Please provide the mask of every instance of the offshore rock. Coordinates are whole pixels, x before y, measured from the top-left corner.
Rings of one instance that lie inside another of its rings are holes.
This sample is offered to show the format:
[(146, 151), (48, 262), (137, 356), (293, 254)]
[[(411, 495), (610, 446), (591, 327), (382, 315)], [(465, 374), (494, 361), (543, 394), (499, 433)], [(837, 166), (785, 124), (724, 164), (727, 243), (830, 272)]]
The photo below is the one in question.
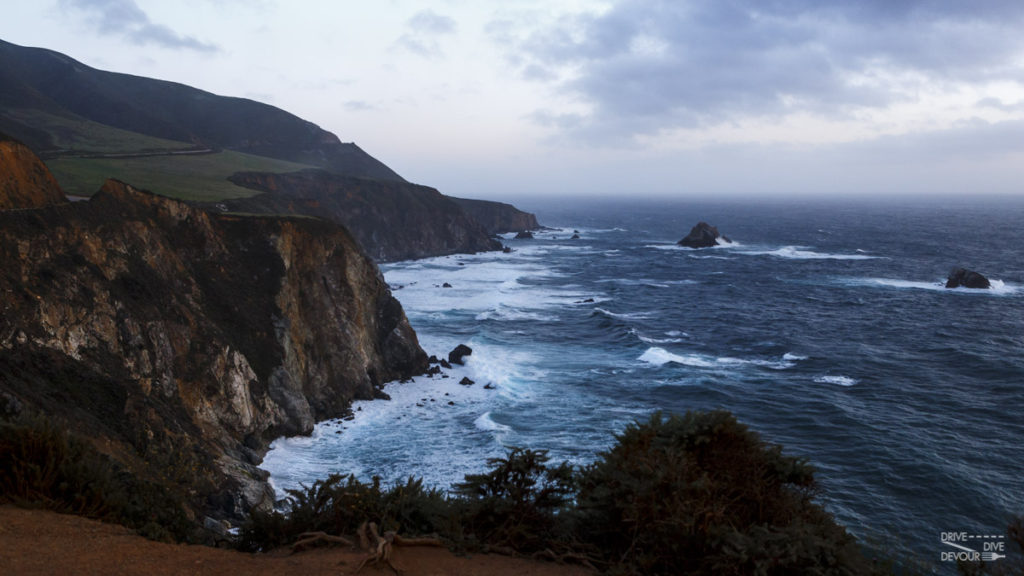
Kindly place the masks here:
[(344, 229), (328, 222), (302, 218), (215, 216), (181, 202), (140, 191), (122, 182), (108, 181), (90, 201), (0, 213), (0, 393), (28, 407), (71, 424), (132, 470), (173, 479), (194, 494), (193, 517), (238, 517), (253, 507), (270, 507), (274, 498), (263, 472), (251, 464), (262, 457), (270, 440), (281, 435), (310, 433), (315, 422), (347, 414), (352, 400), (375, 398), (384, 382), (423, 373), (428, 363), (399, 303), (393, 298), (375, 264)]
[(731, 243), (731, 240), (721, 235), (716, 227), (710, 225), (702, 221), (693, 227), (687, 236), (680, 240), (677, 244), (683, 246), (694, 248), (702, 248), (715, 246), (720, 244), (719, 239), (726, 243)]
[(952, 270), (949, 275), (945, 287), (952, 288), (962, 287), (976, 289), (986, 289), (991, 288), (990, 280), (978, 272), (957, 267)]
[(523, 230), (516, 234), (515, 239), (534, 239), (534, 236), (532, 232), (527, 230)]
[(450, 352), (448, 356), (448, 362), (451, 364), (456, 364), (463, 365), (464, 363), (463, 359), (464, 357), (472, 354), (472, 349), (464, 344), (460, 344)]

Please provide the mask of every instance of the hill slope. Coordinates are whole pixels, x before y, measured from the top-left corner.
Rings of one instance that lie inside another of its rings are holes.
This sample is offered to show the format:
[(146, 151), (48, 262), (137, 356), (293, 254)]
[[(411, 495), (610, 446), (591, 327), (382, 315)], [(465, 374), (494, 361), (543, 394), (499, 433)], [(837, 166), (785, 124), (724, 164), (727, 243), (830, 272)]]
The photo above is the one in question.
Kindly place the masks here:
[(66, 148), (65, 144), (76, 139), (88, 141), (91, 134), (104, 128), (111, 128), (165, 142), (143, 139), (128, 146), (173, 146), (176, 142), (179, 148), (221, 148), (320, 167), (339, 173), (380, 179), (403, 180), (399, 175), (352, 143), (343, 143), (336, 135), (276, 107), (246, 99), (221, 96), (176, 83), (94, 69), (60, 53), (44, 49), (23, 47), (0, 41), (0, 129), (23, 141), (44, 157), (84, 151)]

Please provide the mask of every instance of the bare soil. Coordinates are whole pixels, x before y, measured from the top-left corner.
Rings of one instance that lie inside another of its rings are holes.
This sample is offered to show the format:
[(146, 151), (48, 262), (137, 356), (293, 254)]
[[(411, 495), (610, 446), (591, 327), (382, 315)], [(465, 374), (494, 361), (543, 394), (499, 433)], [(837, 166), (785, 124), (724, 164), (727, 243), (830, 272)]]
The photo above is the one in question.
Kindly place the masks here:
[[(354, 574), (366, 556), (365, 552), (335, 547), (326, 547), (293, 554), (286, 550), (263, 554), (251, 554), (202, 546), (169, 544), (146, 540), (123, 527), (84, 518), (39, 510), (28, 510), (0, 505), (0, 573), (10, 576), (33, 575), (124, 575), (157, 576), (182, 575), (283, 576), (294, 575), (311, 576), (326, 575), (337, 576)], [(393, 563), (404, 576), (593, 576), (592, 572), (579, 567), (497, 555), (457, 556), (445, 549), (425, 547), (402, 548), (395, 548)], [(366, 565), (358, 574), (369, 576), (395, 573), (386, 566)]]

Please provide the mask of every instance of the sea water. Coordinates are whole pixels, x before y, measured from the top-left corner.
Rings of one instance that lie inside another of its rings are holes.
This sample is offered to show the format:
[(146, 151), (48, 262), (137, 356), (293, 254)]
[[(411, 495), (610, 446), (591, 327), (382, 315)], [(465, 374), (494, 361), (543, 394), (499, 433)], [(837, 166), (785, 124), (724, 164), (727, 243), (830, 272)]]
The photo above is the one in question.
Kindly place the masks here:
[[(727, 409), (769, 441), (811, 462), (822, 489), (819, 501), (856, 536), (901, 558), (939, 566), (942, 533), (998, 534), (1024, 504), (1024, 201), (999, 200), (759, 202), (577, 201), (529, 206), (549, 228), (530, 240), (502, 239), (514, 252), (455, 256), (388, 264), (382, 270), (428, 353), (443, 357), (460, 342), (474, 349), (464, 365), (436, 377), (386, 385), (391, 401), (357, 402), (353, 420), (321, 423), (312, 436), (276, 440), (263, 465), (279, 493), (335, 472), (397, 481), (411, 475), (447, 489), (513, 446), (548, 450), (552, 460), (586, 464), (614, 443), (616, 432), (656, 411)], [(715, 225), (734, 242), (696, 251), (675, 244), (701, 219)], [(993, 280), (990, 290), (945, 289), (945, 277), (955, 265), (977, 270)]]

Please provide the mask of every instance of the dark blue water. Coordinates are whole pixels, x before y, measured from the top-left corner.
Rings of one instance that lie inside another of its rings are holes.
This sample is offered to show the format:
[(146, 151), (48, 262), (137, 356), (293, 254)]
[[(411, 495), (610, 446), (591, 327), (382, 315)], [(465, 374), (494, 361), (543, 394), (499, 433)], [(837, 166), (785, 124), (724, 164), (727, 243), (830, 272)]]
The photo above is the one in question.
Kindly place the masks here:
[[(588, 463), (627, 423), (658, 410), (728, 409), (767, 439), (812, 462), (823, 490), (821, 501), (857, 536), (907, 559), (938, 565), (941, 532), (1002, 533), (1012, 515), (1024, 512), (1024, 203), (1005, 200), (981, 202), (735, 202), (711, 204), (632, 201), (526, 205), (547, 225), (560, 228), (529, 240), (506, 240), (516, 253), (444, 258), (388, 265), (384, 271), (428, 352), (441, 356), (462, 341), (475, 349), (470, 363), (449, 377), (388, 386), (393, 401), (361, 404), (355, 421), (322, 425), (313, 438), (281, 441), (266, 459), (276, 484), (283, 488), (337, 471), (397, 479), (413, 473), (436, 485), (450, 485), (510, 445), (549, 450), (554, 458)], [(735, 245), (693, 251), (674, 245), (700, 219), (716, 225)], [(942, 283), (954, 265), (976, 269), (994, 280), (991, 291), (946, 290)], [(456, 383), (464, 374), (479, 383), (469, 388)]]

